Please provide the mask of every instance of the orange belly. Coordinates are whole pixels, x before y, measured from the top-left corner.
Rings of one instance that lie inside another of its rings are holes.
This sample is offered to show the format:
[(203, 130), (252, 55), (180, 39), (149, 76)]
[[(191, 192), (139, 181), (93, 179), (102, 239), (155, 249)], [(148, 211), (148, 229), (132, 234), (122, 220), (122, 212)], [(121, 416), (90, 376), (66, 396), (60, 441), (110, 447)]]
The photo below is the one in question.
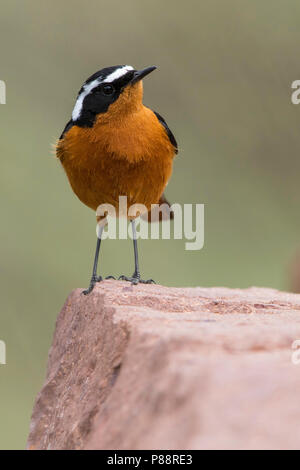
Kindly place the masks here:
[(107, 120), (105, 115), (99, 115), (95, 124), (92, 128), (81, 128), (77, 126), (72, 127), (58, 144), (57, 153), (65, 170), (72, 188), (75, 193), (82, 202), (95, 211), (100, 204), (112, 204), (117, 210), (119, 205), (119, 196), (127, 196), (127, 205), (142, 204), (149, 210), (152, 204), (158, 203), (160, 197), (171, 175), (174, 150), (163, 127), (150, 109), (143, 107), (138, 112), (118, 120)]

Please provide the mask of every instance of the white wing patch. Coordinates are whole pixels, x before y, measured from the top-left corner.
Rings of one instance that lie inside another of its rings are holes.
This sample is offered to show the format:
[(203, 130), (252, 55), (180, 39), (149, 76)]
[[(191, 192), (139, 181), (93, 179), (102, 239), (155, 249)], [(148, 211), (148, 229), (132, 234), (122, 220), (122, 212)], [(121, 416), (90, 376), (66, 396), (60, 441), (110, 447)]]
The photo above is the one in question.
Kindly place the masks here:
[(82, 111), (83, 102), (85, 98), (91, 91), (102, 83), (110, 83), (114, 81), (127, 73), (132, 70), (134, 70), (132, 66), (125, 65), (127, 66), (120, 67), (109, 75), (104, 79), (100, 77), (87, 84), (83, 85), (83, 90), (78, 97), (75, 104), (72, 114), (72, 120), (75, 121), (79, 119)]

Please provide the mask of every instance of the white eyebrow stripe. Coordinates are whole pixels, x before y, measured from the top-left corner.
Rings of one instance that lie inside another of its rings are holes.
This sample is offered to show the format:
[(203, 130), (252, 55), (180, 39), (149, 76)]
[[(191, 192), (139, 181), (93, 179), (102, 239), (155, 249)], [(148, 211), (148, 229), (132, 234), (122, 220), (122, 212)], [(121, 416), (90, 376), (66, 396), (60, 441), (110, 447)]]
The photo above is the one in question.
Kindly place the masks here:
[(103, 81), (101, 77), (100, 77), (87, 84), (83, 85), (83, 90), (78, 97), (75, 104), (72, 114), (72, 120), (75, 121), (79, 119), (82, 111), (83, 103), (85, 98), (91, 91), (102, 83), (108, 83), (112, 82), (117, 79), (129, 72), (129, 71), (134, 70), (132, 66), (125, 66), (121, 67), (116, 70), (106, 77)]
[(101, 79), (99, 78), (83, 86), (83, 90), (76, 100), (75, 106), (72, 113), (72, 120), (75, 121), (80, 117), (83, 103), (85, 97), (96, 87), (101, 83)]
[(119, 68), (106, 77), (103, 81), (103, 83), (112, 82), (117, 79), (124, 75), (128, 72), (134, 69), (132, 68), (134, 67), (130, 66), (127, 65), (120, 68)]

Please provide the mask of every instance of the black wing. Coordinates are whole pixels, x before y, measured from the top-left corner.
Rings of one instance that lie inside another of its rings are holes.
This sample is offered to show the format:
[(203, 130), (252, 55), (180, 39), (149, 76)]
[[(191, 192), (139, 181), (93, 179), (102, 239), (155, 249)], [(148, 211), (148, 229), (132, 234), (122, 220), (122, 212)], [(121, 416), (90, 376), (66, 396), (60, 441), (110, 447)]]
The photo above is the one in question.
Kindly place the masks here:
[(66, 125), (59, 139), (60, 141), (64, 136), (74, 124), (72, 120), (70, 120)]
[(178, 152), (178, 147), (177, 142), (173, 134), (169, 128), (166, 122), (162, 116), (158, 113), (154, 111), (153, 111), (156, 116), (161, 124), (162, 124), (166, 131), (170, 141), (173, 146), (174, 146), (176, 155)]

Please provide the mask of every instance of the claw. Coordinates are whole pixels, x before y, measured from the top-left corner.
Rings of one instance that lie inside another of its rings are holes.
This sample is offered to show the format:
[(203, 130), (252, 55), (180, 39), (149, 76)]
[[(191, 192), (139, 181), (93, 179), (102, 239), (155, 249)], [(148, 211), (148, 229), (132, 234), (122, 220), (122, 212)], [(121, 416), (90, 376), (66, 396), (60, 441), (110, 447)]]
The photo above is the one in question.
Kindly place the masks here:
[(156, 284), (156, 283), (153, 279), (149, 279), (147, 280), (140, 280), (139, 282), (147, 284)]
[(145, 280), (141, 279), (139, 274), (134, 273), (133, 276), (129, 277), (124, 275), (119, 276), (118, 280), (122, 280), (126, 281), (131, 282), (132, 285), (136, 285), (140, 283), (146, 284), (150, 284), (154, 283), (155, 285), (155, 281), (153, 279)]
[(95, 286), (90, 284), (89, 288), (85, 290), (82, 291), (83, 296), (84, 295), (88, 295), (93, 289), (94, 287)]
[(91, 279), (89, 287), (86, 290), (82, 291), (82, 294), (87, 295), (92, 291), (94, 287), (97, 282), (101, 282), (103, 280), (102, 276), (93, 276)]

